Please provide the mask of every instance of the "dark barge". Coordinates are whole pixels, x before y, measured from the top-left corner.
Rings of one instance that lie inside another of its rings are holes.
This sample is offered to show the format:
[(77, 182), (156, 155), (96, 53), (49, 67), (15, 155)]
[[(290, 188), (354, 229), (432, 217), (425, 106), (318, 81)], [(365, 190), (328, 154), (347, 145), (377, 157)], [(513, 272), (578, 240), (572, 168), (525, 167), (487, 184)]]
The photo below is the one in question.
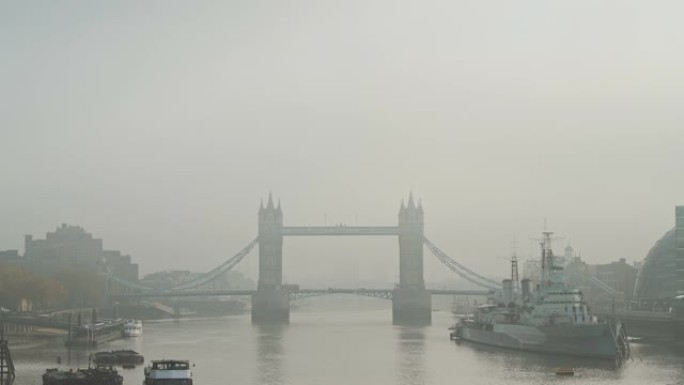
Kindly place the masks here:
[(56, 369), (47, 369), (42, 377), (43, 381), (43, 385), (122, 385), (123, 381), (123, 377), (115, 369), (108, 367), (99, 366), (94, 368), (72, 370), (64, 371)]
[(142, 364), (144, 361), (144, 356), (139, 353), (132, 350), (116, 350), (112, 351), (95, 352), (92, 357), (94, 363), (100, 365), (122, 365), (124, 366)]

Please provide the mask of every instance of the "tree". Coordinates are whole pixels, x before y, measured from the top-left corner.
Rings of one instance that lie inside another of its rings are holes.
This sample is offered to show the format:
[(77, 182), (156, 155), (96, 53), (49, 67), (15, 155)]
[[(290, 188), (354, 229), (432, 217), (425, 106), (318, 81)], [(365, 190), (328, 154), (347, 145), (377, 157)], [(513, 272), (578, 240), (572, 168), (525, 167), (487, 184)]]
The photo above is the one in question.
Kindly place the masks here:
[(5, 307), (16, 308), (20, 300), (28, 300), (39, 307), (48, 307), (57, 305), (66, 298), (66, 290), (62, 284), (52, 278), (36, 274), (25, 268), (12, 265), (4, 264), (0, 266), (0, 301)]
[(91, 271), (82, 269), (72, 269), (70, 268), (61, 270), (55, 274), (55, 278), (65, 287), (68, 293), (68, 303), (72, 306), (98, 306), (105, 300), (105, 289), (106, 279), (102, 276)]

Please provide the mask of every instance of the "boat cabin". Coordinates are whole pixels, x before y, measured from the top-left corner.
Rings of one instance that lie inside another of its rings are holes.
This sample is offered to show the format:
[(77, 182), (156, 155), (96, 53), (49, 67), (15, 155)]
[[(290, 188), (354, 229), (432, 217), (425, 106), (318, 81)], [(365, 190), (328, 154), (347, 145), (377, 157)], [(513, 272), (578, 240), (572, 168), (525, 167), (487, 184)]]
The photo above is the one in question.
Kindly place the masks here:
[(192, 374), (190, 370), (190, 364), (188, 360), (153, 360), (150, 366), (145, 369), (145, 378), (144, 385), (192, 385)]

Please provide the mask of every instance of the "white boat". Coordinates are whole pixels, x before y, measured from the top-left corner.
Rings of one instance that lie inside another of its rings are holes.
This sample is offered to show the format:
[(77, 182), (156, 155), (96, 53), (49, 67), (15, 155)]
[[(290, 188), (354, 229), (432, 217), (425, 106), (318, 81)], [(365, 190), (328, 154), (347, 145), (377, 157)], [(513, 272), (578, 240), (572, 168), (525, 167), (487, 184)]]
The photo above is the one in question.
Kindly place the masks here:
[(165, 359), (163, 360), (155, 360), (151, 361), (151, 365), (145, 368), (144, 371), (145, 378), (142, 385), (193, 385), (192, 374), (190, 368), (190, 364), (188, 360), (181, 360)]
[(124, 328), (123, 333), (124, 337), (135, 337), (142, 336), (143, 332), (142, 329), (142, 321), (138, 320), (126, 320), (124, 324)]

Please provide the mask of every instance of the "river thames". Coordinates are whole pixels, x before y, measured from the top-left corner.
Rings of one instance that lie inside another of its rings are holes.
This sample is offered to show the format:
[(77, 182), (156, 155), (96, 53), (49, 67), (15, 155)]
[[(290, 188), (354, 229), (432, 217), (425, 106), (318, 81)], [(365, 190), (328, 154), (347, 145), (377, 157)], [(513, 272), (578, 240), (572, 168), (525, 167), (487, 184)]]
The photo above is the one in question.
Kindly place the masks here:
[[(193, 364), (194, 384), (314, 385), (387, 384), (405, 385), (424, 384), (550, 384), (684, 384), (684, 353), (673, 348), (632, 343), (633, 358), (619, 368), (614, 368), (610, 363), (501, 350), (450, 341), (447, 328), (456, 320), (447, 310), (433, 312), (433, 325), (426, 327), (403, 327), (391, 325), (391, 308), (379, 300), (355, 300), (331, 298), (323, 305), (323, 299), (314, 300), (314, 305), (291, 313), (291, 324), (278, 327), (252, 326), (248, 314), (218, 318), (144, 322), (144, 337), (115, 341), (97, 350), (132, 349), (144, 355), (146, 361), (164, 358), (189, 359)], [(89, 350), (68, 350), (61, 344), (18, 347), (12, 351), (17, 370), (15, 385), (40, 385), (45, 367), (65, 368), (88, 367)], [(133, 369), (118, 369), (124, 377), (124, 384), (143, 384), (143, 365)], [(558, 367), (576, 367), (575, 377), (558, 377), (553, 372)]]

